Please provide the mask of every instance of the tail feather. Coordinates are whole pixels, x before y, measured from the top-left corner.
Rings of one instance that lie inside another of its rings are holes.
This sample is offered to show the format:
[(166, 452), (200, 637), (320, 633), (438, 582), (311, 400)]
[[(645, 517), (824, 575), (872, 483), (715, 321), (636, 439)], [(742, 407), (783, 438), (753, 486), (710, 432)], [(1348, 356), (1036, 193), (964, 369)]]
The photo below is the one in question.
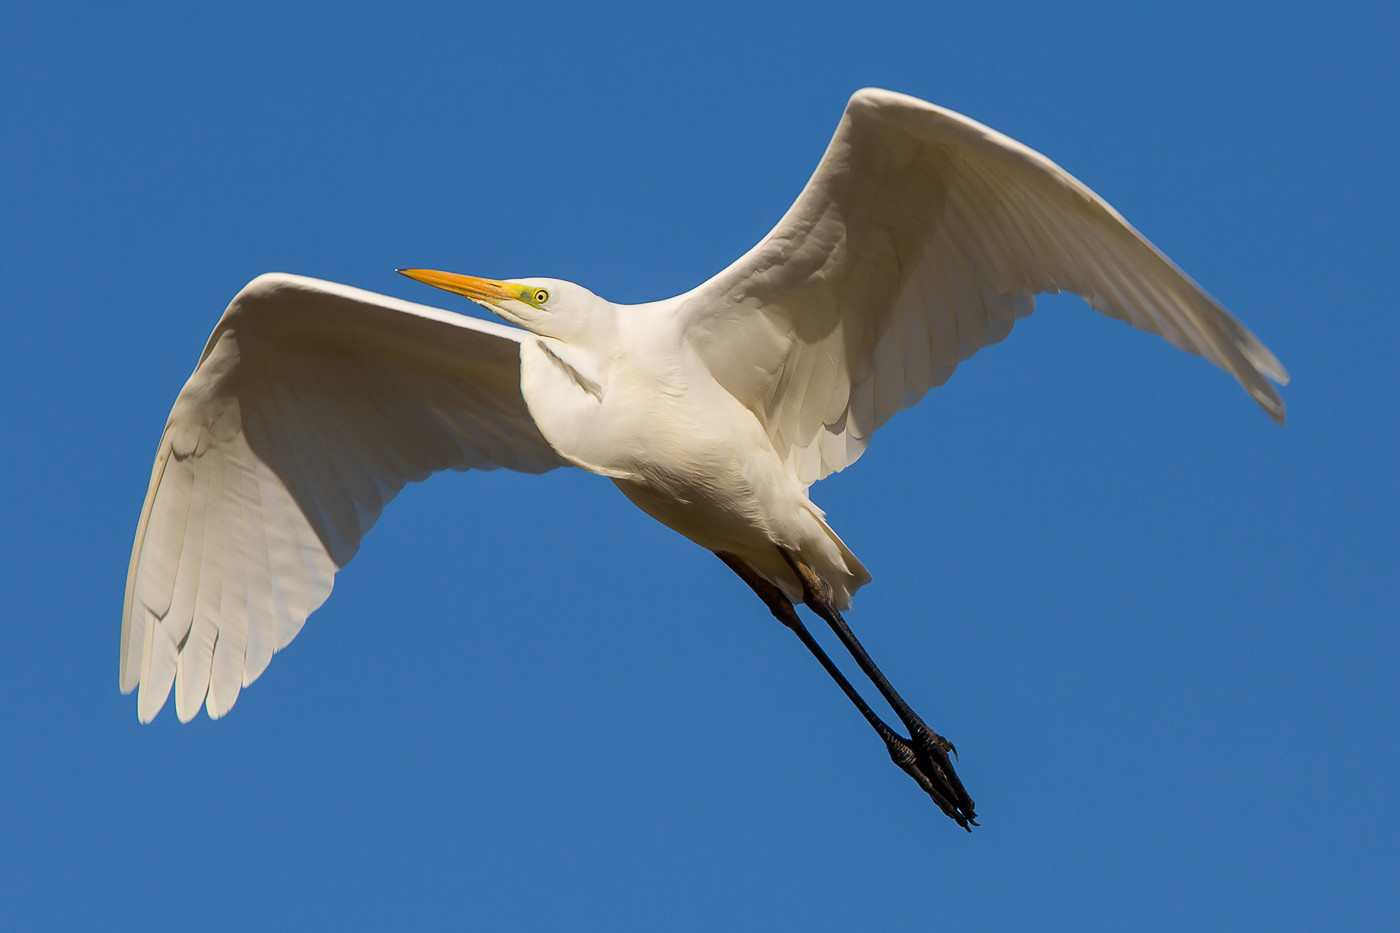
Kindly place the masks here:
[(871, 581), (872, 576), (841, 538), (827, 523), (819, 509), (812, 505), (811, 511), (821, 528), (834, 553), (823, 553), (819, 561), (812, 560), (813, 555), (804, 552), (803, 557), (822, 577), (831, 588), (832, 602), (839, 611), (846, 611), (850, 609), (852, 597), (857, 590)]

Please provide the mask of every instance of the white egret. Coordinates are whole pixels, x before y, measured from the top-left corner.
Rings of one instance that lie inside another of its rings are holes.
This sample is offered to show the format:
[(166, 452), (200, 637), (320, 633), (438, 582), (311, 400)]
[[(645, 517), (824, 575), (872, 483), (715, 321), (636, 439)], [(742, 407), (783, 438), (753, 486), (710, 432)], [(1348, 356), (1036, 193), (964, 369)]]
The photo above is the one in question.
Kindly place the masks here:
[[(814, 175), (776, 227), (744, 256), (704, 284), (674, 298), (635, 306), (617, 306), (572, 283), (540, 278), (499, 281), (425, 270), (401, 270), (412, 278), (468, 297), (516, 327), (508, 327), (327, 282), (277, 273), (257, 277), (232, 300), (175, 403), (159, 446), (133, 549), (126, 589), (120, 662), (121, 690), (139, 688), (138, 718), (151, 721), (174, 688), (177, 717), (223, 716), (323, 601), (385, 504), (406, 484), (438, 471), (505, 467), (534, 473), (570, 464), (610, 478), (641, 510), (722, 558), (800, 638), (880, 735), (894, 759), (949, 816), (967, 828), (976, 813), (947, 756), (953, 747), (915, 715), (862, 649), (840, 615), (870, 575), (809, 499), (809, 485), (859, 459), (874, 431), (1030, 313), (1037, 293), (1067, 291), (1083, 296), (1093, 308), (1205, 357), (1234, 376), (1277, 422), (1285, 409), (1271, 382), (1286, 383), (1286, 371), (1262, 344), (1099, 197), (1044, 156), (970, 119), (911, 97), (869, 88), (854, 95)], [(803, 601), (830, 625), (909, 731), (907, 739), (880, 720), (808, 633), (792, 605)]]

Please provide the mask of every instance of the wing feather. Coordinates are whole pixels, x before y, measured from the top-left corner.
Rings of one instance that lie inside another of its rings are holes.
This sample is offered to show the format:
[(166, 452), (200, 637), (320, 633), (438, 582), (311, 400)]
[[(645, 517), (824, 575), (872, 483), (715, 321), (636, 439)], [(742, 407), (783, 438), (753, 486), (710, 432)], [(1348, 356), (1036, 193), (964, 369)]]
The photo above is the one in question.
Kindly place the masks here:
[(230, 304), (176, 402), (162, 438), (133, 548), (123, 620), (120, 681), (124, 693), (139, 687), (138, 716), (152, 720), (174, 689), (177, 716), (187, 722), (203, 705), (212, 718), (223, 716), (329, 595), (335, 573), (351, 559), (384, 507), (407, 484), (441, 470), (508, 468), (539, 473), (563, 464), (530, 419), (519, 388), (519, 332), (502, 326), (314, 279), (276, 274), (255, 279)]
[[(243, 668), (240, 672), (240, 687), (251, 681), (247, 673), (256, 667), (258, 673), (265, 668), (275, 650), (275, 634), (281, 610), (279, 606), (278, 582), (272, 568), (280, 563), (279, 543), (270, 530), (282, 517), (275, 511), (275, 501), (262, 476), (262, 465), (254, 458), (250, 469), (244, 472), (242, 493), (247, 524), (246, 532), (251, 539), (246, 549), (247, 626)], [(266, 560), (257, 560), (251, 555), (266, 554)], [(222, 710), (232, 705), (231, 700)]]
[(853, 96), (828, 150), (797, 201), (768, 236), (722, 273), (675, 301), (689, 339), (721, 384), (753, 410), (800, 479), (809, 483), (855, 462), (878, 427), (948, 378), (959, 363), (1008, 336), (1016, 321), (1030, 313), (1038, 293), (1068, 291), (1084, 296), (1092, 308), (1204, 357), (1232, 374), (1273, 418), (1283, 421), (1284, 405), (1270, 382), (1286, 383), (1288, 374), (1262, 344), (1092, 191), (1042, 155), (965, 117), (904, 95), (867, 88)]

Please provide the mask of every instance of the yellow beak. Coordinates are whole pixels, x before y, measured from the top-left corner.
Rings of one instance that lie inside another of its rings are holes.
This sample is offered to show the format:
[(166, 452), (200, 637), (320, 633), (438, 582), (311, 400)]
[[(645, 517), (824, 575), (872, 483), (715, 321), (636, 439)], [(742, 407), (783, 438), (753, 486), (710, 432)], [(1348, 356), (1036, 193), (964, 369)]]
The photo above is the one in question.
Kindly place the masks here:
[(514, 284), (470, 276), (433, 270), (415, 269), (398, 269), (397, 272), (417, 281), (464, 296), (472, 300), (492, 305), (504, 300), (519, 300), (522, 287)]

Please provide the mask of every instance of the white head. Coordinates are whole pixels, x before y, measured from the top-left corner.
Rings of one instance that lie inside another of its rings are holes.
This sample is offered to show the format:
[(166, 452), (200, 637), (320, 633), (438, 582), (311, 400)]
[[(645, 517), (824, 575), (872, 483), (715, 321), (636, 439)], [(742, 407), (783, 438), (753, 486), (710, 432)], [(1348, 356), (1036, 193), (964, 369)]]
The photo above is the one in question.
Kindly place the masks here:
[(508, 280), (493, 280), (431, 270), (399, 269), (400, 273), (421, 282), (467, 297), (507, 321), (542, 336), (554, 338), (575, 346), (586, 347), (607, 339), (615, 323), (615, 306), (582, 286), (567, 281), (548, 278), (527, 278)]

